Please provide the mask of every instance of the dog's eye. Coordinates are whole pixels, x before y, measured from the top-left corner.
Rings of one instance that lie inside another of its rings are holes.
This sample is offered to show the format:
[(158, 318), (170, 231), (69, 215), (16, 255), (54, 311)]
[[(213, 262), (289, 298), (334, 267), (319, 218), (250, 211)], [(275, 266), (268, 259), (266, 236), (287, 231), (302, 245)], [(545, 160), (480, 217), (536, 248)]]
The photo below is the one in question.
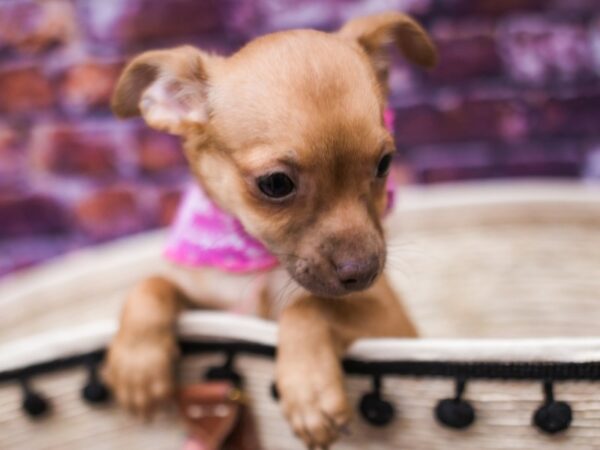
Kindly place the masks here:
[(384, 177), (388, 174), (391, 164), (392, 159), (392, 155), (390, 154), (385, 154), (381, 159), (378, 165), (377, 169), (376, 176), (380, 178)]
[(258, 187), (263, 194), (270, 198), (279, 199), (283, 198), (289, 195), (293, 192), (295, 187), (293, 182), (284, 172), (277, 172), (264, 176), (258, 178), (257, 183)]

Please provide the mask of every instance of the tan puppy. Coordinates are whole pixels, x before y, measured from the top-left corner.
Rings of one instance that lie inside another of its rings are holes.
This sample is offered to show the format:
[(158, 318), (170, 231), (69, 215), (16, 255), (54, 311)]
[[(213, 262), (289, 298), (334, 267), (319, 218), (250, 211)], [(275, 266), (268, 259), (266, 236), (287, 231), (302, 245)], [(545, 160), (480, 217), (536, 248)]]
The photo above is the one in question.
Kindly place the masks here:
[[(387, 91), (388, 45), (394, 42), (408, 60), (428, 68), (436, 63), (436, 50), (426, 33), (415, 21), (401, 13), (392, 12), (352, 20), (336, 33), (301, 30), (279, 32), (256, 39), (228, 58), (211, 55), (191, 47), (146, 52), (133, 60), (124, 71), (114, 94), (113, 109), (120, 118), (141, 115), (150, 127), (181, 135), (188, 162), (202, 187), (220, 207), (239, 218), (246, 229), (280, 259), (283, 270), (274, 270), (264, 290), (263, 313), (280, 321), (276, 378), (283, 410), (297, 435), (308, 445), (326, 447), (336, 438), (339, 427), (348, 420), (350, 411), (344, 392), (340, 358), (353, 339), (370, 336), (415, 336), (415, 330), (382, 274), (387, 250), (380, 221), (386, 205), (385, 182), (394, 143), (382, 120)], [(173, 327), (178, 314), (185, 305), (227, 308), (240, 298), (249, 278), (214, 271), (173, 268), (167, 275), (145, 280), (132, 291), (125, 305), (120, 330), (109, 350), (106, 373), (120, 403), (135, 412), (146, 414), (172, 393), (176, 340)], [(290, 276), (297, 288), (278, 304), (278, 296)]]

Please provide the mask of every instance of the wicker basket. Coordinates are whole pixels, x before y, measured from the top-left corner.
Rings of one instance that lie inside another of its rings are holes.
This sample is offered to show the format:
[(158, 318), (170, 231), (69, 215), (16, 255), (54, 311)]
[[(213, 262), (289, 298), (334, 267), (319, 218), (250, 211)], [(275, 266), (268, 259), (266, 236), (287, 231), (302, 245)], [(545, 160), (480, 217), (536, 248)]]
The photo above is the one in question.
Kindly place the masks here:
[[(390, 220), (390, 255), (388, 269), (397, 289), (402, 292), (424, 338), (412, 341), (395, 340), (359, 341), (352, 347), (345, 362), (349, 395), (358, 408), (349, 435), (342, 439), (335, 449), (570, 449), (600, 449), (600, 338), (593, 338), (600, 323), (600, 191), (579, 185), (526, 183), (517, 185), (481, 184), (415, 190), (404, 193), (399, 210)], [(174, 412), (166, 411), (150, 425), (136, 422), (113, 405), (81, 400), (81, 390), (92, 378), (103, 349), (115, 329), (115, 320), (125, 290), (141, 277), (160, 267), (159, 250), (163, 236), (160, 232), (128, 239), (75, 254), (3, 281), (0, 285), (0, 449), (173, 449), (181, 446), (185, 434)], [(280, 414), (277, 402), (270, 394), (276, 325), (249, 317), (204, 312), (184, 315), (179, 327), (185, 353), (181, 373), (183, 382), (199, 379), (207, 368), (224, 363), (225, 354), (232, 358), (235, 369), (245, 378), (265, 450), (302, 449)], [(32, 419), (22, 408), (23, 395), (35, 392), (44, 396), (52, 407), (46, 414)]]

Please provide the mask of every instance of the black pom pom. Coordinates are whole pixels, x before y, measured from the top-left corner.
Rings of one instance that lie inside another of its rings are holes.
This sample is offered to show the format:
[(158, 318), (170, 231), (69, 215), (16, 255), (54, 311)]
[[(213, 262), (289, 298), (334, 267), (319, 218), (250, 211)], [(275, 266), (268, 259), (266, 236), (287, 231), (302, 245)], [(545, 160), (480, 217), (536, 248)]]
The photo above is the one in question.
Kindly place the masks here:
[(30, 390), (26, 390), (24, 394), (24, 398), (22, 404), (23, 408), (30, 417), (39, 417), (46, 413), (49, 408), (48, 402), (39, 394)]
[(551, 401), (538, 408), (534, 415), (533, 420), (534, 424), (541, 430), (547, 433), (552, 434), (560, 432), (566, 429), (570, 426), (572, 419), (572, 412), (571, 408), (567, 403), (560, 401)]
[(279, 393), (275, 382), (272, 382), (270, 386), (270, 394), (273, 399), (277, 401), (279, 400)]
[(391, 422), (395, 415), (394, 407), (390, 402), (383, 400), (377, 392), (372, 392), (364, 395), (360, 401), (359, 409), (364, 419), (372, 425), (377, 426), (384, 426)]
[(90, 360), (88, 363), (88, 381), (81, 391), (81, 397), (89, 403), (94, 404), (102, 403), (108, 401), (110, 398), (110, 391), (99, 378), (97, 368), (98, 362), (94, 360)]
[(94, 404), (102, 403), (108, 401), (110, 398), (110, 393), (106, 386), (99, 380), (94, 375), (83, 388), (81, 392), (82, 398), (88, 402)]
[(475, 411), (469, 402), (459, 399), (443, 399), (436, 405), (435, 413), (437, 420), (444, 425), (456, 429), (462, 429), (468, 427), (474, 422), (475, 416)]

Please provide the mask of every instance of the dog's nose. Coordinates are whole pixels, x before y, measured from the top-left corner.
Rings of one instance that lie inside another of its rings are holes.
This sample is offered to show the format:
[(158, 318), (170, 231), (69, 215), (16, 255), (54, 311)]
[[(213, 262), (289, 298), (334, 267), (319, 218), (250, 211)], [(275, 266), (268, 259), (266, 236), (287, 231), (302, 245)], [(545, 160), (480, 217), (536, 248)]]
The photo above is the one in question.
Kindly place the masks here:
[(379, 269), (379, 264), (377, 258), (373, 258), (365, 260), (345, 260), (336, 264), (336, 270), (339, 280), (344, 287), (349, 290), (359, 290), (367, 288), (371, 285), (378, 273)]

